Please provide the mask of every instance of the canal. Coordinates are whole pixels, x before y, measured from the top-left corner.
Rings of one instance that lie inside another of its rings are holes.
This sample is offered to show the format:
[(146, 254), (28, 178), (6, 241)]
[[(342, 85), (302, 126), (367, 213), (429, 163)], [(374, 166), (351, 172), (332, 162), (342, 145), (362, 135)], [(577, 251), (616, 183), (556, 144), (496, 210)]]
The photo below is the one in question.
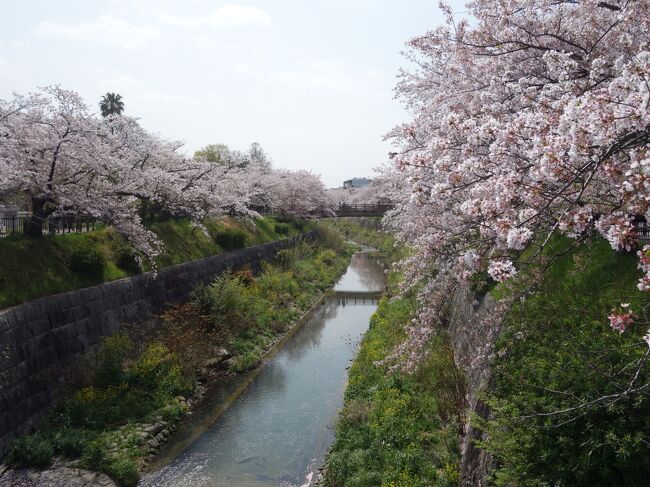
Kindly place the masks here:
[(242, 383), (226, 384), (214, 394), (209, 405), (193, 415), (190, 425), (163, 451), (153, 471), (143, 477), (140, 485), (148, 487), (250, 487), (275, 486), (298, 487), (308, 485), (333, 440), (332, 427), (342, 403), (348, 369), (360, 339), (368, 328), (370, 318), (377, 306), (377, 298), (385, 286), (384, 270), (373, 251), (365, 249), (354, 255), (346, 272), (334, 288), (334, 293), (319, 306), (293, 335), (286, 340), (280, 349)]

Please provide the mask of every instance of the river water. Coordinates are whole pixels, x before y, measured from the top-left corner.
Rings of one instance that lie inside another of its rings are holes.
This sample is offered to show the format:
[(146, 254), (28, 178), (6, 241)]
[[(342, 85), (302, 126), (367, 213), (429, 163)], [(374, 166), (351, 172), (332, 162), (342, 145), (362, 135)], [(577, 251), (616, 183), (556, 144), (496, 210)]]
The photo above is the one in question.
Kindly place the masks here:
[[(369, 320), (377, 305), (376, 297), (385, 287), (383, 267), (372, 253), (366, 250), (354, 255), (346, 272), (334, 288), (335, 293), (317, 308), (294, 335), (288, 338), (281, 348), (245, 381), (246, 387), (238, 394), (241, 384), (227, 384), (213, 396), (212, 404), (192, 417), (192, 424), (163, 452), (157, 469), (143, 478), (140, 485), (150, 487), (219, 487), (306, 486), (320, 465), (333, 439), (332, 427), (340, 408), (347, 379), (347, 370), (356, 350), (358, 342), (369, 326)], [(225, 412), (223, 402), (234, 396)]]

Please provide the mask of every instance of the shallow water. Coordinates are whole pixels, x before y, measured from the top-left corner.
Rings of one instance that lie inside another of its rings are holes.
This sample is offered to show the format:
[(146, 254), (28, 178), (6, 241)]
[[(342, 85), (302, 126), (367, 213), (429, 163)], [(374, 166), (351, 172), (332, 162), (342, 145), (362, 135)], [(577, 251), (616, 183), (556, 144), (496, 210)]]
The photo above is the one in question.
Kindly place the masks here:
[(376, 293), (384, 290), (384, 271), (380, 263), (369, 253), (354, 254), (346, 273), (335, 287), (336, 293), (325, 301), (269, 361), (257, 373), (253, 373), (249, 384), (223, 413), (221, 402), (237, 388), (234, 384), (225, 387), (214, 396), (213, 407), (196, 416), (193, 427), (163, 454), (171, 460), (168, 464), (142, 478), (141, 486), (237, 487), (278, 486), (306, 486), (333, 441), (332, 425), (340, 408), (347, 377), (347, 370), (359, 340), (368, 327), (370, 318), (376, 307)]

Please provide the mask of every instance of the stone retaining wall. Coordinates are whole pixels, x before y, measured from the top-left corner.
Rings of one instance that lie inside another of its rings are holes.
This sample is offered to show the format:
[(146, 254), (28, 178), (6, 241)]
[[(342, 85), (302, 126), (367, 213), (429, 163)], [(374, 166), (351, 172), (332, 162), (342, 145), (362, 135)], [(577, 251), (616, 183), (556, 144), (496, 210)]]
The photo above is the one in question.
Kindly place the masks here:
[(308, 232), (299, 236), (234, 251), (165, 268), (155, 277), (151, 272), (86, 288), (44, 297), (0, 311), (0, 459), (6, 454), (12, 439), (33, 427), (51, 405), (54, 386), (63, 380), (63, 371), (76, 358), (99, 343), (102, 337), (112, 335), (125, 324), (140, 321), (161, 310), (168, 304), (185, 302), (196, 285), (208, 283), (218, 274), (230, 268), (237, 268), (248, 265), (255, 269), (264, 261), (273, 258), (278, 251), (295, 245), (300, 239), (316, 239), (316, 232)]
[(489, 294), (477, 295), (465, 286), (459, 286), (454, 293), (450, 303), (449, 332), (455, 362), (458, 368), (464, 372), (466, 379), (466, 396), (468, 412), (463, 441), (461, 446), (462, 456), (460, 470), (460, 486), (482, 487), (487, 485), (486, 479), (491, 460), (490, 456), (475, 446), (473, 440), (481, 438), (481, 433), (475, 430), (469, 423), (470, 412), (486, 419), (490, 413), (489, 409), (479, 398), (481, 392), (489, 387), (491, 379), (490, 356), (501, 329), (501, 322), (496, 302)]

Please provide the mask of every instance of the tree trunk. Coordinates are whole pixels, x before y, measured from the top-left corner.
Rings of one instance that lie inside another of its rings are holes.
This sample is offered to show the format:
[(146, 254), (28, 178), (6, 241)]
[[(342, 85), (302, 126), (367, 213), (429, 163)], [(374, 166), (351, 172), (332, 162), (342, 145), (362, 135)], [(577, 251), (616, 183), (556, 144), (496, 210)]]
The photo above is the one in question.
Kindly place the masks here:
[(44, 222), (48, 215), (47, 214), (45, 208), (46, 200), (42, 198), (38, 198), (32, 197), (31, 201), (32, 205), (32, 215), (26, 219), (24, 232), (25, 236), (36, 238), (43, 237), (43, 228)]

